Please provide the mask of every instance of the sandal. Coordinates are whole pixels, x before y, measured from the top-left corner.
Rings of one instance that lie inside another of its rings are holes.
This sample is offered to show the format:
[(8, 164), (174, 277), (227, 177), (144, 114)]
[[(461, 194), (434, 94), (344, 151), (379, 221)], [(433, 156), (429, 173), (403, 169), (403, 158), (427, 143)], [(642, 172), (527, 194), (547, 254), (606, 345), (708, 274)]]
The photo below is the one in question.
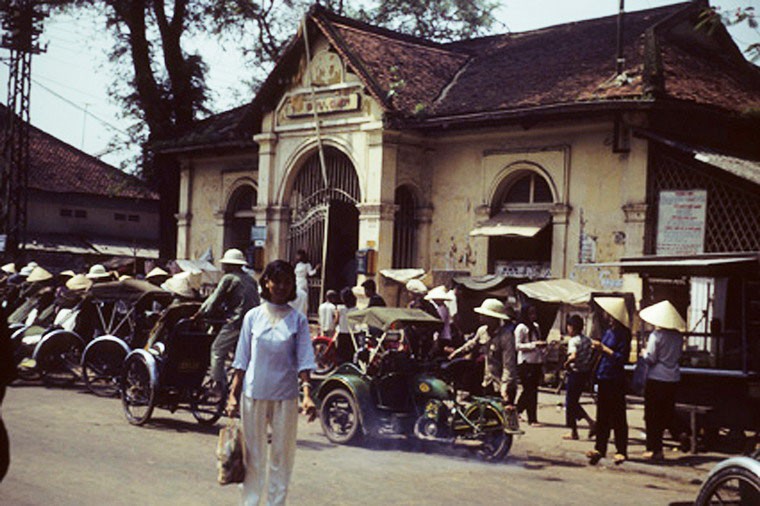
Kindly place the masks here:
[(601, 460), (602, 456), (602, 455), (599, 451), (595, 450), (588, 450), (590, 451), (586, 452), (586, 456), (589, 460), (589, 464), (591, 465), (595, 465)]
[(616, 465), (620, 465), (621, 464), (627, 460), (627, 458), (625, 455), (618, 453), (617, 452), (614, 456), (613, 460)]
[(578, 440), (579, 438), (579, 436), (577, 434), (573, 433), (569, 433), (562, 436), (563, 441), (564, 440)]

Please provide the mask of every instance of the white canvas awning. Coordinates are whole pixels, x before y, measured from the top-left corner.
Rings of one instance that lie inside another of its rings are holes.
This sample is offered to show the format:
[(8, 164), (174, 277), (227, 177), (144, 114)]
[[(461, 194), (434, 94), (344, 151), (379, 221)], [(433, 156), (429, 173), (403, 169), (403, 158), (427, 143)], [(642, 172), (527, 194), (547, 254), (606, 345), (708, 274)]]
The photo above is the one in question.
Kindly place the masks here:
[(502, 236), (533, 237), (551, 222), (551, 214), (545, 211), (515, 211), (509, 212), (505, 211), (494, 216), (481, 224), (470, 232), (470, 236), (484, 236), (493, 237)]
[(553, 279), (521, 284), (517, 286), (518, 290), (523, 293), (529, 298), (545, 302), (578, 305), (587, 304), (590, 300), (593, 289), (569, 279)]
[(182, 271), (201, 275), (201, 281), (205, 284), (216, 284), (221, 279), (223, 272), (207, 260), (199, 260), (177, 259), (175, 261), (177, 265)]
[(386, 278), (390, 279), (404, 285), (412, 279), (416, 279), (424, 276), (426, 270), (417, 268), (409, 268), (405, 269), (386, 269), (380, 270), (380, 274)]
[(159, 249), (147, 244), (124, 241), (108, 238), (89, 238), (87, 240), (93, 248), (103, 255), (119, 256), (124, 257), (135, 257), (151, 259), (157, 259), (159, 256)]

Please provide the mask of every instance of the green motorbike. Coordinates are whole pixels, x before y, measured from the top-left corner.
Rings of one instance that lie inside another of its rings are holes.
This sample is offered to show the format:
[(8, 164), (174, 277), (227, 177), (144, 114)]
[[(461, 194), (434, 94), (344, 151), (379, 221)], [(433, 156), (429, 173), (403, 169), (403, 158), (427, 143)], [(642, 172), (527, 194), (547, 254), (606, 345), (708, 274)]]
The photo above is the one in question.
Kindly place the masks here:
[(328, 439), (334, 443), (343, 444), (358, 442), (365, 437), (392, 437), (402, 435), (426, 442), (467, 447), (484, 460), (491, 461), (502, 459), (510, 450), (514, 435), (520, 432), (513, 411), (506, 411), (498, 398), (472, 396), (465, 399), (454, 387), (461, 360), (448, 363), (424, 364), (414, 358), (403, 344), (408, 326), (435, 326), (438, 321), (421, 311), (392, 308), (373, 308), (357, 312), (352, 318), (382, 329), (383, 334), (364, 358), (359, 353), (354, 363), (343, 364), (322, 382), (316, 393), (322, 427)]

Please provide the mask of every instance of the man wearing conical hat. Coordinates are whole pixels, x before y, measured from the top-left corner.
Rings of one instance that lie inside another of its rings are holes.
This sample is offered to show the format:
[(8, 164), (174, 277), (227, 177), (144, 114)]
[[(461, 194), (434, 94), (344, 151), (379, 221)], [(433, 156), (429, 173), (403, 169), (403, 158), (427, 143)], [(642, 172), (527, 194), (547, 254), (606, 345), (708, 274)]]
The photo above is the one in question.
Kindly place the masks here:
[(590, 464), (594, 465), (605, 456), (611, 430), (614, 430), (616, 452), (614, 456), (614, 464), (622, 464), (627, 458), (627, 449), (628, 429), (626, 413), (624, 366), (627, 362), (630, 352), (630, 319), (624, 298), (618, 297), (599, 297), (593, 300), (604, 312), (603, 316), (608, 327), (600, 341), (594, 341), (593, 347), (602, 354), (596, 374), (596, 381), (598, 386), (596, 436), (595, 448), (586, 454)]
[(662, 439), (665, 428), (669, 427), (674, 415), (676, 389), (680, 378), (680, 362), (683, 345), (683, 333), (686, 329), (685, 322), (671, 302), (665, 300), (641, 310), (639, 314), (642, 320), (655, 327), (648, 339), (646, 349), (641, 353), (648, 365), (647, 376), (644, 395), (645, 399), (646, 448), (643, 457), (650, 460), (660, 460), (664, 459)]

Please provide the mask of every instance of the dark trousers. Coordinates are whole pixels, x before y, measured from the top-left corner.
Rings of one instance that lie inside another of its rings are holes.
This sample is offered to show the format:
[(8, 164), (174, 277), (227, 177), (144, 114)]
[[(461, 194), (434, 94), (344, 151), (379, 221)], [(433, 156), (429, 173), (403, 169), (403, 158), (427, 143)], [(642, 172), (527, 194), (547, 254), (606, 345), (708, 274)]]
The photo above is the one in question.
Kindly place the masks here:
[(645, 387), (645, 411), (644, 415), (646, 427), (646, 446), (647, 450), (655, 453), (661, 453), (663, 448), (662, 442), (664, 430), (671, 425), (673, 418), (675, 403), (676, 382), (666, 382), (649, 379), (647, 379)]
[(623, 378), (621, 378), (612, 380), (604, 379), (598, 379), (597, 417), (596, 426), (597, 431), (595, 449), (605, 456), (611, 430), (615, 431), (615, 444), (617, 453), (627, 456), (627, 450), (628, 428), (626, 416), (625, 386)]
[(522, 391), (517, 402), (517, 407), (518, 413), (527, 412), (528, 422), (533, 423), (537, 422), (537, 412), (538, 390), (543, 370), (542, 364), (535, 364), (523, 363), (518, 366), (518, 373), (522, 387)]
[(567, 375), (566, 404), (566, 426), (574, 431), (577, 430), (577, 421), (589, 417), (585, 410), (580, 404), (580, 398), (584, 388), (588, 381), (590, 374), (589, 372), (583, 372), (569, 371)]
[(349, 362), (352, 362), (354, 354), (354, 346), (350, 333), (339, 333), (336, 337), (336, 351), (337, 363), (338, 365)]

